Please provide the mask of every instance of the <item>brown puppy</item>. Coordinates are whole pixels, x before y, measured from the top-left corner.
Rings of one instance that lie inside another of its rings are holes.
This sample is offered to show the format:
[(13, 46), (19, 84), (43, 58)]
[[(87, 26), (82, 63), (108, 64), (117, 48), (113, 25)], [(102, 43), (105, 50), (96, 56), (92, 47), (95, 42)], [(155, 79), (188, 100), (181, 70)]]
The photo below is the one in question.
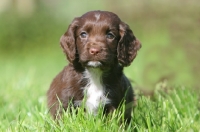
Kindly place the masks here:
[(72, 101), (73, 107), (77, 107), (81, 105), (84, 97), (86, 98), (86, 111), (87, 111), (96, 115), (99, 105), (103, 105), (105, 114), (119, 107), (121, 102), (125, 101), (126, 106), (125, 113), (125, 119), (129, 122), (131, 118), (131, 114), (134, 96), (132, 87), (129, 81), (123, 73), (123, 67), (131, 64), (141, 46), (140, 42), (136, 39), (128, 25), (121, 21), (117, 15), (113, 13), (105, 11), (91, 11), (79, 17), (75, 18), (64, 35), (60, 38), (60, 43), (67, 58), (69, 63), (54, 79), (47, 93), (48, 99), (48, 106), (52, 115), (56, 120), (57, 114), (61, 115), (63, 111), (59, 109), (59, 99), (64, 109), (67, 109), (70, 101)]

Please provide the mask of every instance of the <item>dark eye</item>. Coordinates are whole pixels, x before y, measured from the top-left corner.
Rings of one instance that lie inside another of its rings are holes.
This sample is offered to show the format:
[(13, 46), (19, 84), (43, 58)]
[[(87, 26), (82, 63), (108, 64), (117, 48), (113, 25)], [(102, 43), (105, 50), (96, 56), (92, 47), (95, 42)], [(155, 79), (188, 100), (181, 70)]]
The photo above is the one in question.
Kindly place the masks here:
[(110, 39), (114, 39), (115, 37), (113, 33), (110, 32), (106, 34), (106, 38)]
[(80, 37), (82, 38), (86, 38), (87, 37), (87, 33), (85, 32), (81, 32)]

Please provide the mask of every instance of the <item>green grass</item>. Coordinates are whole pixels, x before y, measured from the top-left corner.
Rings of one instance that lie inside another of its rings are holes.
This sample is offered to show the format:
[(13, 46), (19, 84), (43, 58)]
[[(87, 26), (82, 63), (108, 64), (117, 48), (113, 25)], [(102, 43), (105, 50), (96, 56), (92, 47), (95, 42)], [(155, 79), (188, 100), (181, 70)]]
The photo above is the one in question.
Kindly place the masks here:
[(147, 131), (151, 132), (158, 131), (200, 131), (200, 114), (199, 107), (200, 109), (198, 93), (189, 88), (182, 86), (169, 87), (166, 82), (158, 83), (155, 87), (155, 93), (151, 98), (137, 94), (137, 105), (134, 110), (131, 124), (125, 128), (125, 124), (120, 124), (121, 111), (116, 112), (106, 118), (100, 113), (96, 116), (86, 114), (80, 109), (78, 114), (66, 112), (63, 120), (58, 123), (54, 122), (48, 113), (48, 109), (46, 106), (46, 92), (53, 77), (61, 70), (65, 63), (64, 55), (60, 54), (53, 54), (47, 51), (43, 53), (35, 52), (34, 50), (35, 55), (12, 55), (5, 57), (1, 57), (0, 62), (0, 74), (1, 72), (0, 81), (0, 131), (75, 131), (92, 132), (97, 131), (101, 132), (120, 131)]

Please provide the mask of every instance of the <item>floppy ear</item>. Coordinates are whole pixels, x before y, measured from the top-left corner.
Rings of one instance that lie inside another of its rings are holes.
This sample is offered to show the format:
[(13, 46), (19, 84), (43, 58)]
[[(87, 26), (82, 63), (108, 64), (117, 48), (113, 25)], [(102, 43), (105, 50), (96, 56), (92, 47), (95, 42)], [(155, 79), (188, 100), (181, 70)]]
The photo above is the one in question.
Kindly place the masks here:
[(118, 59), (119, 63), (123, 66), (129, 66), (136, 56), (137, 55), (137, 51), (141, 48), (141, 43), (136, 38), (133, 34), (132, 30), (130, 29), (128, 25), (122, 22), (121, 22), (119, 26), (120, 30), (120, 35), (121, 37), (119, 41), (117, 49), (118, 55)]
[(78, 26), (78, 21), (76, 17), (69, 26), (67, 31), (66, 31), (64, 35), (61, 36), (60, 40), (60, 44), (62, 48), (64, 53), (65, 53), (68, 60), (68, 61), (72, 63), (76, 58), (76, 51), (75, 32)]

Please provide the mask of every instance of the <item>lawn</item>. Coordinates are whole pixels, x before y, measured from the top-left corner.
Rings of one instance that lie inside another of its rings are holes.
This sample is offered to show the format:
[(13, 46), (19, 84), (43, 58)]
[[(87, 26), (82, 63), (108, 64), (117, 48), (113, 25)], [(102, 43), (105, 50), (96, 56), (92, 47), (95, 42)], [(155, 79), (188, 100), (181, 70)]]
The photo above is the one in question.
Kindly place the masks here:
[[(199, 53), (200, 47), (199, 30), (200, 24), (199, 22), (200, 4), (197, 0), (184, 2), (177, 0), (180, 2), (172, 2), (158, 1), (151, 2), (147, 1), (127, 4), (119, 1), (114, 5), (109, 1), (110, 6), (103, 2), (91, 2), (91, 6), (85, 3), (80, 4), (78, 10), (71, 7), (77, 5), (75, 1), (67, 4), (62, 0), (61, 4), (50, 4), (44, 7), (39, 4), (35, 13), (31, 16), (22, 17), (14, 9), (0, 14), (0, 131), (40, 131), (57, 131), (75, 132), (79, 131), (86, 132), (94, 132), (137, 131), (142, 132), (146, 131), (153, 132), (171, 132), (178, 131), (182, 132), (189, 131), (193, 132), (200, 131), (200, 99), (199, 95), (200, 57)], [(59, 38), (63, 34), (74, 17), (78, 16), (89, 10), (98, 9), (104, 10), (109, 10), (118, 14), (124, 21), (128, 23), (136, 36), (142, 43), (142, 47), (132, 65), (124, 69), (125, 73), (131, 81), (137, 96), (137, 104), (132, 114), (132, 120), (129, 126), (119, 123), (122, 116), (123, 108), (106, 117), (102, 116), (101, 109), (96, 117), (83, 112), (83, 108), (80, 108), (78, 114), (66, 112), (63, 120), (57, 122), (53, 121), (48, 111), (46, 100), (46, 93), (52, 80), (62, 69), (67, 63), (66, 59), (59, 45)]]
[(199, 107), (200, 107), (198, 94), (192, 89), (182, 86), (168, 86), (167, 82), (160, 82), (155, 87), (154, 93), (151, 97), (143, 96), (137, 91), (137, 105), (134, 110), (131, 124), (125, 129), (125, 125), (119, 125), (119, 120), (121, 111), (116, 112), (111, 116), (106, 118), (102, 116), (100, 111), (99, 116), (93, 116), (85, 114), (81, 109), (78, 115), (73, 114), (71, 115), (67, 112), (64, 119), (58, 124), (53, 121), (48, 113), (48, 110), (46, 106), (46, 92), (52, 79), (62, 68), (66, 63), (64, 55), (62, 53), (58, 54), (53, 54), (47, 51), (44, 53), (38, 52), (34, 55), (23, 55), (7, 56), (7, 58), (1, 57), (0, 62), (0, 71), (1, 75), (0, 82), (0, 131), (85, 131), (100, 131), (108, 132), (113, 131), (152, 131), (150, 132), (157, 131), (200, 131), (200, 114)]

